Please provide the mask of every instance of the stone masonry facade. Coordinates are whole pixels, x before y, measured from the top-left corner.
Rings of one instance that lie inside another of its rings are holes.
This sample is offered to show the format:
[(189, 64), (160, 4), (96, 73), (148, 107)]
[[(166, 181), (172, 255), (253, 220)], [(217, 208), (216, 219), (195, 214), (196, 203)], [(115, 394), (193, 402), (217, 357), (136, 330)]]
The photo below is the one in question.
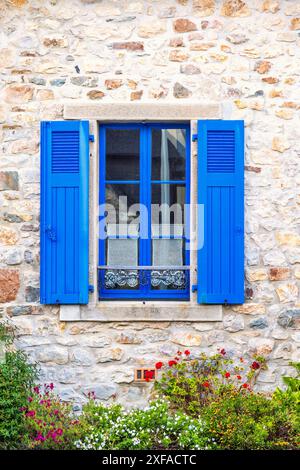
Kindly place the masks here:
[[(0, 134), (1, 138), (0, 183), (0, 319), (12, 322), (16, 328), (16, 345), (24, 349), (41, 366), (42, 380), (55, 382), (64, 399), (83, 400), (85, 392), (93, 390), (101, 400), (115, 399), (128, 404), (139, 404), (145, 401), (150, 385), (134, 383), (134, 369), (171, 356), (180, 348), (188, 347), (192, 353), (200, 351), (215, 352), (220, 346), (237, 355), (256, 353), (267, 355), (269, 368), (260, 375), (258, 388), (270, 391), (279, 384), (281, 376), (290, 372), (289, 361), (299, 361), (300, 341), (300, 126), (299, 120), (300, 37), (300, 2), (296, 0), (152, 0), (2, 0), (0, 6)], [(244, 305), (223, 308), (223, 320), (216, 322), (116, 322), (60, 322), (59, 306), (48, 307), (39, 305), (39, 206), (40, 202), (39, 141), (39, 120), (63, 120), (65, 103), (133, 103), (219, 103), (230, 119), (244, 119), (246, 127), (245, 155), (245, 277), (246, 301)]]

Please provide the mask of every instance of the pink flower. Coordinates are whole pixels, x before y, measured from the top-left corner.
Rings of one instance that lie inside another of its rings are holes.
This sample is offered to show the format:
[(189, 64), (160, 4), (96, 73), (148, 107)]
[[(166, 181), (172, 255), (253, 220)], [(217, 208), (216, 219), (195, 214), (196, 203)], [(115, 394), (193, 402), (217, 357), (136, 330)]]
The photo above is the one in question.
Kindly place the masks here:
[(54, 384), (52, 383), (51, 382), (49, 386), (50, 390), (53, 390), (54, 388)]
[(35, 386), (37, 387), (33, 387), (35, 388), (33, 389), (36, 394), (39, 394), (40, 390), (38, 386)]
[(56, 430), (57, 435), (60, 436), (63, 434), (63, 430), (60, 428)]
[(34, 410), (31, 410), (27, 412), (26, 415), (28, 417), (34, 417), (36, 413), (35, 412)]
[(224, 356), (226, 355), (226, 352), (224, 348), (220, 350), (220, 354)]
[(28, 397), (28, 402), (32, 402), (33, 400), (33, 398), (32, 397)]

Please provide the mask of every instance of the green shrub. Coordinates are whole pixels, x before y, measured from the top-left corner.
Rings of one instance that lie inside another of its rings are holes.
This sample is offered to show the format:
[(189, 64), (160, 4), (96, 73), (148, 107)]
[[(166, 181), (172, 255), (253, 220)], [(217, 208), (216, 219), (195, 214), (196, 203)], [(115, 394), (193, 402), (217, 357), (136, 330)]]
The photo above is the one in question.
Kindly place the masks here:
[(201, 418), (206, 421), (209, 430), (209, 434), (214, 437), (220, 448), (225, 449), (238, 449), (242, 450), (249, 449), (291, 449), (297, 447), (297, 434), (290, 420), (291, 416), (288, 409), (280, 406), (276, 401), (261, 394), (255, 393), (242, 394), (237, 391), (228, 391), (217, 398), (201, 410)]
[(128, 411), (124, 410), (121, 406), (116, 404), (108, 406), (91, 401), (84, 407), (81, 425), (84, 430), (83, 437), (76, 443), (77, 448), (86, 450), (93, 449), (121, 450), (156, 449), (215, 449), (214, 439), (207, 435), (204, 422), (199, 418), (193, 418), (180, 411), (173, 413), (169, 410), (169, 406), (166, 402), (159, 400), (152, 403), (145, 409), (135, 409)]
[(26, 432), (25, 424), (21, 413), (20, 408), (26, 405), (28, 394), (36, 379), (37, 375), (37, 369), (35, 365), (29, 364), (28, 359), (25, 353), (20, 351), (14, 351), (11, 346), (13, 339), (13, 333), (7, 325), (2, 323), (0, 326), (0, 341), (4, 343), (5, 351), (4, 357), (0, 364), (0, 449), (18, 448), (22, 446), (23, 436)]

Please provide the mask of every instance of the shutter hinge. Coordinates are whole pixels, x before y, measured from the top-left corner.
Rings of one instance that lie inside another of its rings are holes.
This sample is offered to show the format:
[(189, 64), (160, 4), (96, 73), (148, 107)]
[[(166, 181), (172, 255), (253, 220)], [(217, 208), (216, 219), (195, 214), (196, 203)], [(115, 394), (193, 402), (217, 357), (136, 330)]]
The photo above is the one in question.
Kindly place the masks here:
[(193, 286), (192, 284), (192, 291), (193, 293), (197, 291), (198, 290), (198, 286), (194, 284)]
[(89, 294), (90, 293), (94, 293), (94, 285), (91, 285), (91, 283), (88, 287)]
[(192, 141), (194, 142), (198, 140), (198, 134), (192, 134)]
[(89, 136), (89, 140), (90, 142), (94, 142), (95, 140), (95, 138), (93, 134), (90, 134)]

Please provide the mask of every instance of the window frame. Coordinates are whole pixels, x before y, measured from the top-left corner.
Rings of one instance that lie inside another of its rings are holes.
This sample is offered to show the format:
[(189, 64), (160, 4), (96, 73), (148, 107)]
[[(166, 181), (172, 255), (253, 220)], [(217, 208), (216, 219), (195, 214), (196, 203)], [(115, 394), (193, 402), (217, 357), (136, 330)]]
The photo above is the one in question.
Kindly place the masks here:
[[(186, 187), (185, 196), (185, 204), (190, 204), (191, 196), (191, 125), (190, 121), (179, 122), (160, 121), (162, 122), (144, 122), (98, 123), (99, 147), (99, 160), (98, 183), (99, 187), (98, 196), (99, 205), (105, 203), (105, 192), (106, 184), (119, 182), (121, 184), (138, 184), (140, 188), (140, 202), (145, 202), (148, 208), (151, 203), (152, 184), (161, 184), (163, 180), (151, 180), (151, 165), (152, 161), (151, 148), (151, 141), (152, 129), (175, 129), (180, 128), (186, 130), (186, 161), (185, 165), (186, 175), (185, 180), (174, 180), (164, 181), (164, 184), (182, 184)], [(106, 129), (140, 129), (140, 176), (139, 180), (106, 180)], [(190, 301), (190, 274), (189, 270), (190, 258), (190, 251), (185, 249), (185, 263), (188, 272), (187, 281), (185, 289), (177, 290), (152, 290), (148, 288), (147, 295), (146, 290), (140, 289), (135, 291), (127, 289), (106, 289), (101, 287), (100, 276), (103, 278), (104, 274), (103, 270), (98, 270), (97, 277), (97, 295), (99, 301), (112, 300), (142, 300), (146, 301), (151, 300), (163, 300), (186, 301)], [(148, 257), (151, 256), (151, 245), (152, 241), (151, 232), (151, 211), (148, 211), (148, 228), (150, 232), (147, 240), (139, 240), (139, 244), (143, 244), (143, 253), (147, 253), (148, 259), (141, 258), (139, 253), (139, 266), (148, 266), (152, 264)], [(98, 239), (98, 262), (99, 266), (105, 265), (105, 240)], [(189, 240), (190, 230), (190, 210), (185, 214), (185, 230), (184, 241)], [(141, 185), (142, 181), (147, 181), (147, 185)], [(142, 163), (143, 159), (145, 162), (144, 166)]]

